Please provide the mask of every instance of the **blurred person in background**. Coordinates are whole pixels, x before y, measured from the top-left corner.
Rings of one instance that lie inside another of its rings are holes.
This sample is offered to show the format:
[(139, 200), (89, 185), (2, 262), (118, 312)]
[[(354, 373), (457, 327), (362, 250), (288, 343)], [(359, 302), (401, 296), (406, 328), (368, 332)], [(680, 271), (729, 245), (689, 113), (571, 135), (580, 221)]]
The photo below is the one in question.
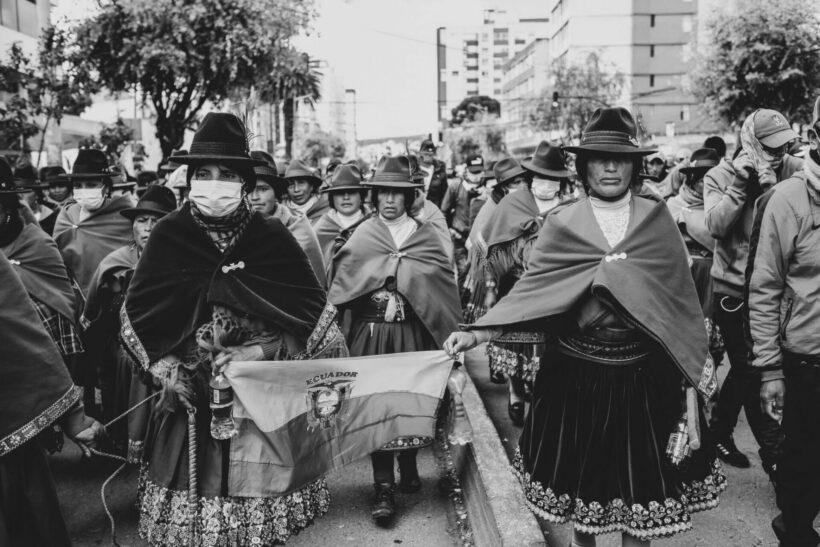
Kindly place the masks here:
[(420, 145), (419, 154), (419, 168), (424, 177), (424, 190), (426, 194), (426, 199), (441, 208), (443, 199), (448, 187), (447, 173), (445, 163), (436, 158), (436, 147), (433, 141), (429, 139), (425, 139)]

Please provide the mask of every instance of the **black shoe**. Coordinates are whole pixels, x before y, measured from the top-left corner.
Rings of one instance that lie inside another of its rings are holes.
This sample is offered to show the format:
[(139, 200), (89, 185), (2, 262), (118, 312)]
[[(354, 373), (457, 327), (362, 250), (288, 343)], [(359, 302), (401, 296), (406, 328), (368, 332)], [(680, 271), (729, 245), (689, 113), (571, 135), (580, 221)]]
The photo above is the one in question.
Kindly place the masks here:
[(417, 474), (414, 476), (409, 476), (402, 475), (400, 481), (399, 486), (399, 490), (403, 493), (413, 493), (418, 492), (421, 488), (421, 482), (419, 477)]
[(503, 373), (496, 371), (490, 370), (490, 381), (495, 384), (506, 384), (506, 379)]
[(389, 523), (392, 519), (395, 513), (394, 490), (395, 485), (392, 483), (376, 483), (374, 486), (376, 494), (376, 500), (371, 513), (373, 518), (378, 524), (383, 525)]
[(715, 446), (718, 457), (724, 462), (730, 465), (740, 468), (750, 468), (750, 462), (748, 457), (738, 450), (732, 438), (731, 437), (715, 444)]
[(524, 416), (525, 402), (508, 402), (508, 412), (511, 419), (514, 425), (521, 427), (524, 423)]

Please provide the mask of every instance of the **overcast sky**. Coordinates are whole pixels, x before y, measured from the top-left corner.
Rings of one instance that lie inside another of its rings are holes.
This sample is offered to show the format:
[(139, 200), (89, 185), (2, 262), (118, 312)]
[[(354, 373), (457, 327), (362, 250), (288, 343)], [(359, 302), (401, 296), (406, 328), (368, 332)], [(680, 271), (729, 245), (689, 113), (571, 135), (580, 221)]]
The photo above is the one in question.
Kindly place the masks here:
[[(297, 39), (297, 46), (332, 65), (345, 88), (356, 88), (358, 137), (364, 139), (436, 132), (437, 100), (436, 33), (437, 27), (474, 25), (481, 24), (484, 8), (498, 7), (523, 16), (546, 17), (547, 0), (315, 0), (319, 14), (310, 35)], [(81, 17), (93, 11), (93, 0), (58, 0), (52, 12), (54, 20)]]

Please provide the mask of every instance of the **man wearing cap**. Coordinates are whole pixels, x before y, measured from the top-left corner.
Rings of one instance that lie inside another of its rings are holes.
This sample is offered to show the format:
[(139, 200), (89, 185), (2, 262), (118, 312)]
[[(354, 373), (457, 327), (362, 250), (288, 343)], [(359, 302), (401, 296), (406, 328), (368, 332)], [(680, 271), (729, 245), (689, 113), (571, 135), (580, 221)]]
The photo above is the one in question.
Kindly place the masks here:
[(454, 254), (459, 275), (459, 287), (463, 287), (469, 263), (467, 257), (466, 242), (471, 228), (470, 215), (471, 202), (480, 195), (479, 187), (483, 180), (483, 175), (485, 171), (483, 157), (478, 154), (473, 154), (467, 157), (466, 167), (461, 179), (450, 183), (442, 201), (441, 208), (449, 225), (454, 247)]
[[(157, 185), (151, 185), (134, 207), (121, 210), (119, 214), (132, 223), (132, 241), (104, 257), (95, 272), (87, 292), (87, 299), (81, 320), (86, 351), (85, 362), (94, 367), (100, 380), (103, 421), (108, 422), (148, 396), (148, 387), (132, 371), (129, 360), (118, 342), (118, 334), (121, 327), (119, 315), (134, 270), (153, 229), (161, 218), (176, 209), (176, 198), (170, 189)], [(109, 435), (115, 449), (120, 454), (126, 453), (126, 440), (132, 460), (141, 447), (147, 423), (146, 411), (150, 409), (150, 405), (143, 405), (122, 422), (109, 429)]]
[(649, 175), (654, 177), (658, 180), (662, 180), (668, 175), (665, 162), (663, 155), (658, 152), (656, 152), (647, 157), (645, 161), (645, 172)]
[(131, 223), (119, 212), (134, 205), (133, 196), (127, 195), (114, 198), (109, 196), (115, 175), (109, 167), (105, 154), (101, 150), (81, 149), (78, 154), (71, 174), (61, 176), (73, 185), (76, 202), (61, 210), (55, 224), (54, 237), (70, 273), (76, 280), (85, 295), (94, 273), (101, 260), (111, 252), (130, 242), (132, 236)]
[(318, 193), (323, 181), (302, 160), (292, 160), (288, 165), (284, 178), (287, 182), (288, 197), (284, 203), (295, 214), (307, 217), (311, 224), (314, 224), (330, 209), (326, 195)]
[(810, 147), (803, 170), (773, 187), (764, 206), (761, 198), (756, 220), (760, 227), (751, 258), (748, 292), (749, 328), (753, 344), (753, 368), (762, 375), (761, 403), (764, 410), (772, 419), (781, 420), (784, 439), (777, 463), (775, 490), (780, 514), (771, 522), (781, 546), (818, 546), (820, 538), (812, 523), (820, 511), (820, 427), (820, 289), (820, 144), (820, 97), (814, 105), (813, 123), (808, 132)]
[(287, 182), (279, 176), (273, 156), (264, 151), (251, 151), (250, 155), (253, 159), (263, 161), (265, 165), (258, 165), (254, 167), (257, 179), (256, 187), (248, 196), (253, 209), (263, 214), (277, 219), (285, 225), (300, 245), (310, 261), (319, 282), (325, 287), (326, 281), (325, 263), (318, 238), (308, 218), (292, 213), (288, 207), (283, 206), (279, 202), (287, 193)]
[(436, 147), (431, 139), (426, 139), (420, 144), (419, 155), (419, 168), (424, 177), (424, 190), (426, 194), (426, 199), (441, 208), (444, 195), (448, 188), (446, 169), (445, 163), (435, 157)]
[(774, 110), (758, 109), (746, 118), (740, 132), (740, 147), (732, 161), (723, 160), (704, 176), (704, 199), (706, 224), (712, 236), (717, 240), (711, 273), (714, 280), (715, 318), (724, 340), (731, 367), (724, 381), (712, 423), (719, 456), (727, 463), (740, 467), (748, 467), (750, 463), (747, 457), (737, 449), (732, 436), (739, 412), (743, 408), (758, 444), (763, 467), (772, 476), (781, 436), (777, 422), (762, 412), (758, 400), (760, 373), (750, 367), (750, 346), (744, 335), (743, 320), (744, 314), (743, 291), (755, 203), (762, 194), (777, 183), (790, 177), (803, 166), (801, 161), (786, 154), (786, 146), (798, 137), (784, 116)]

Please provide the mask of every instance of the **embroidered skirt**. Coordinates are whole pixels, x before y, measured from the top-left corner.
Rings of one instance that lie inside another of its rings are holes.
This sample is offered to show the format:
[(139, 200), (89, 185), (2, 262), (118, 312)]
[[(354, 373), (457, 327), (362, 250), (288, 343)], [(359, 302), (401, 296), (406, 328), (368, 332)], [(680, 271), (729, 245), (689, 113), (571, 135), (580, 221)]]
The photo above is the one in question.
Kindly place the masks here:
[(558, 523), (573, 521), (576, 528), (586, 533), (599, 534), (618, 531), (645, 540), (669, 536), (691, 528), (691, 513), (715, 507), (726, 484), (709, 439), (705, 422), (701, 415), (702, 448), (689, 457), (681, 469), (672, 468), (664, 454), (668, 438), (681, 414), (681, 374), (661, 351), (641, 352), (630, 346), (628, 355), (597, 360), (587, 359), (581, 353), (559, 350), (556, 345), (548, 347), (535, 382), (532, 406), (527, 416), (513, 466), (522, 485), (528, 505), (539, 517)]
[(540, 364), (540, 358), (545, 348), (545, 338), (542, 333), (528, 332), (511, 332), (505, 334), (500, 338), (487, 343), (487, 352), (489, 368), (492, 373), (503, 374), (511, 378), (516, 378), (530, 384), (535, 380)]

